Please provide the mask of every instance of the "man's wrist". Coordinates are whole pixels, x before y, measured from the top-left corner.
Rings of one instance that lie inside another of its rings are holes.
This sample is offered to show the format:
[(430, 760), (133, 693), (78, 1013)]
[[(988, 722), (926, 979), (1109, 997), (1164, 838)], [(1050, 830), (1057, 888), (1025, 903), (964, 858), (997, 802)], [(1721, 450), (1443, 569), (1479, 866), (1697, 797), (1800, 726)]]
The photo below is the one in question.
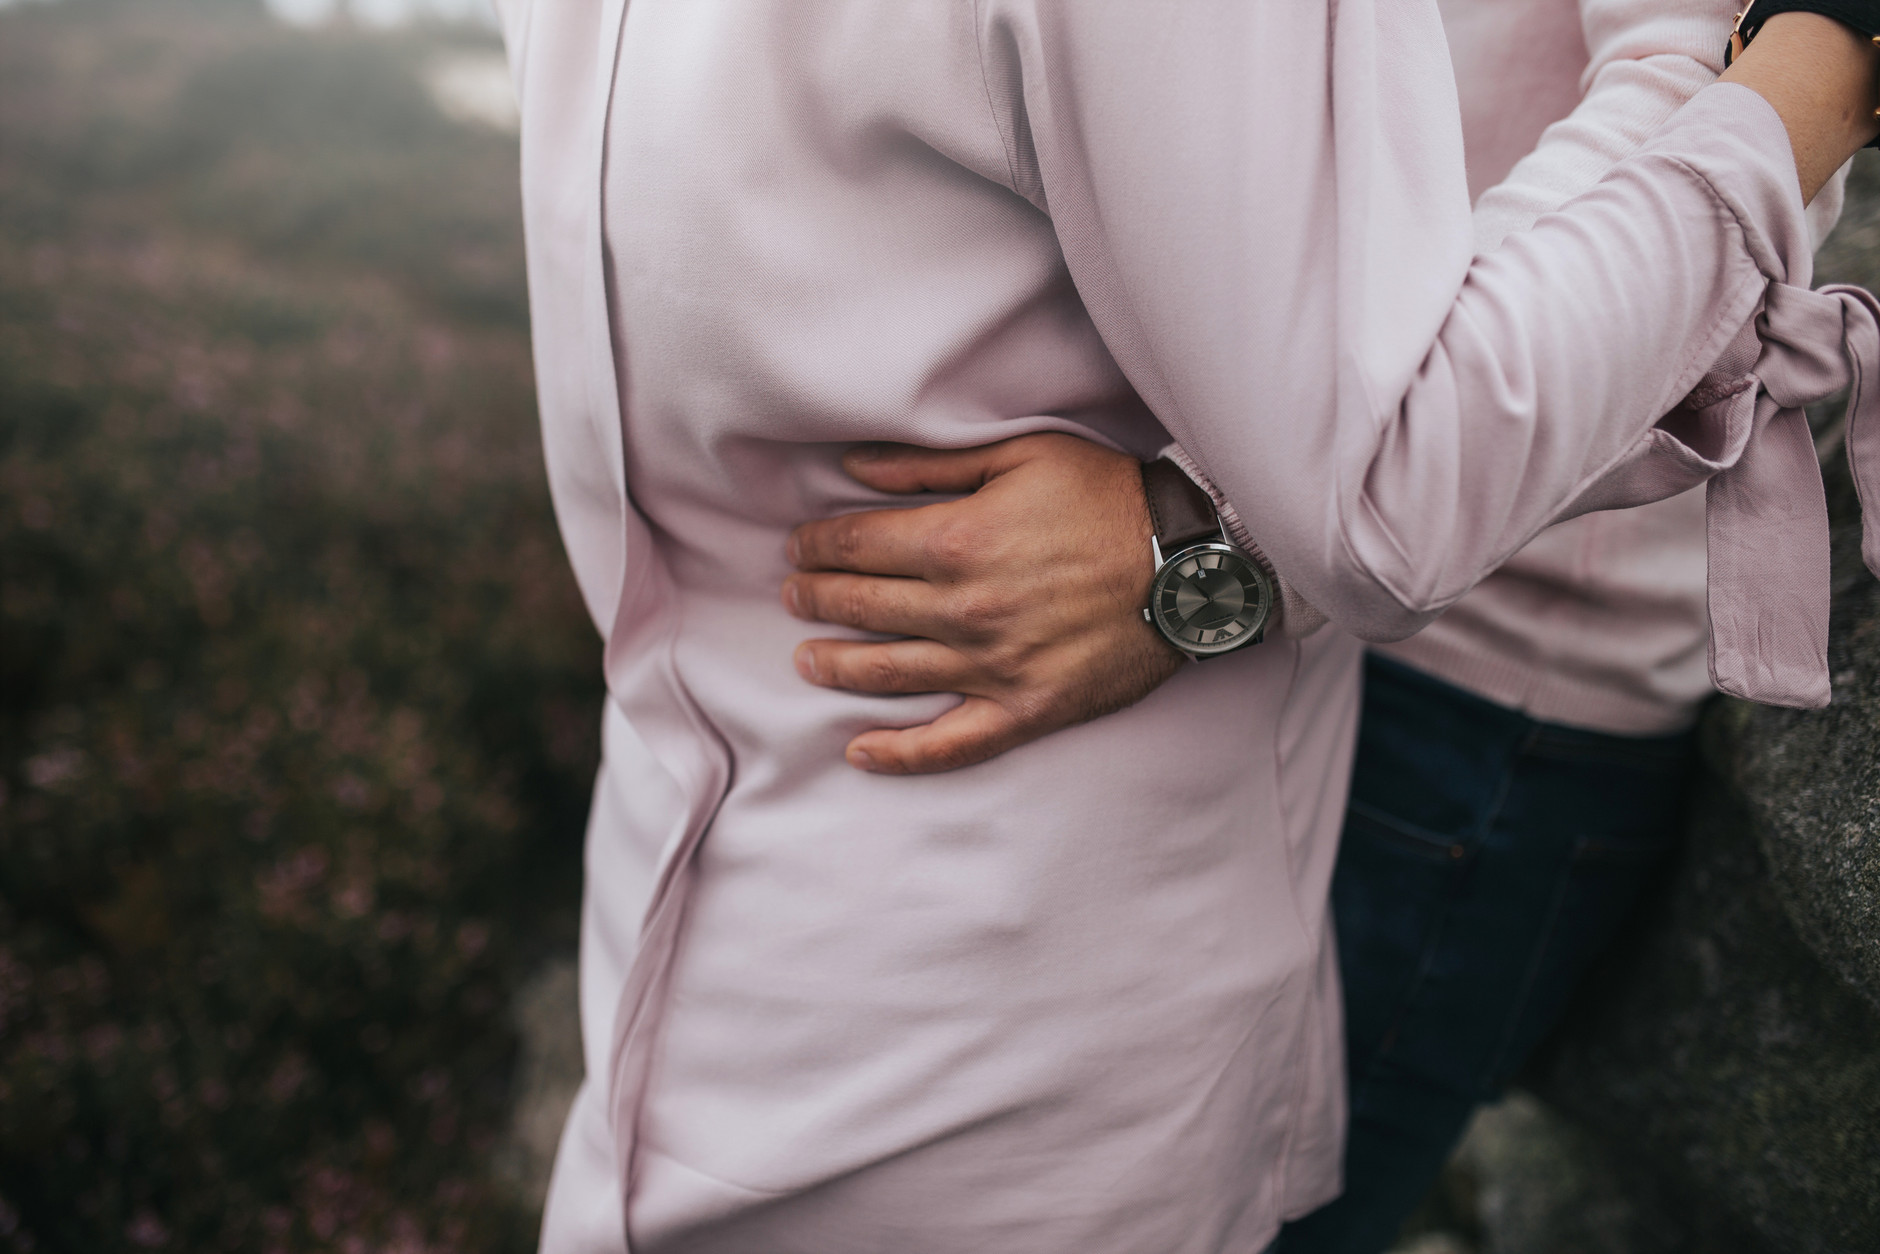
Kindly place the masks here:
[(1141, 477), (1152, 523), (1151, 547), (1156, 567), (1143, 616), (1173, 648), (1195, 659), (1231, 652), (1262, 641), (1278, 598), (1273, 573), (1228, 535), (1213, 496), (1185, 467), (1165, 454), (1141, 463)]
[(1174, 462), (1212, 500), (1222, 525), (1233, 542), (1246, 551), (1260, 569), (1270, 577), (1276, 589), (1276, 599), (1264, 633), (1266, 639), (1284, 638), (1301, 639), (1313, 635), (1330, 621), (1326, 615), (1306, 600), (1292, 583), (1278, 573), (1273, 563), (1253, 537), (1232, 503), (1179, 443), (1169, 443), (1156, 456)]

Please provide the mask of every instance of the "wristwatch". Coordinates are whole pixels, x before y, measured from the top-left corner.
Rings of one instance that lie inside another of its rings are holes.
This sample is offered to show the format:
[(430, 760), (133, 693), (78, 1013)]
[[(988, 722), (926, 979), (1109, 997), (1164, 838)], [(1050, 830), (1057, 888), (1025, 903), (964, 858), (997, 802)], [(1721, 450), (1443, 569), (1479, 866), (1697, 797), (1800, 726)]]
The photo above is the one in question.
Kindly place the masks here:
[(1175, 462), (1160, 458), (1142, 464), (1142, 480), (1152, 519), (1151, 549), (1156, 568), (1144, 617), (1175, 649), (1195, 659), (1218, 656), (1261, 641), (1275, 604), (1274, 574), (1230, 538), (1210, 498)]
[[(1880, 46), (1880, 4), (1873, 0), (1746, 0), (1743, 10), (1737, 14), (1724, 51), (1724, 63), (1727, 69), (1746, 48), (1767, 20), (1782, 13), (1811, 12), (1838, 21)], [(1880, 147), (1880, 136), (1865, 145), (1871, 148)]]

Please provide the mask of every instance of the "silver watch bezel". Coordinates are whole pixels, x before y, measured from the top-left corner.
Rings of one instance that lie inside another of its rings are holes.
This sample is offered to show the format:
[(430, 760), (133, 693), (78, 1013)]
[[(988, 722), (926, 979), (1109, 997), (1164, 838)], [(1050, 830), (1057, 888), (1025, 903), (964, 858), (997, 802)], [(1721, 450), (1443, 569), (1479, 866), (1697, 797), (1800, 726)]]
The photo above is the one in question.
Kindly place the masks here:
[[(1165, 556), (1157, 539), (1150, 538), (1156, 566), (1149, 593), (1148, 603), (1143, 610), (1144, 618), (1171, 647), (1196, 660), (1221, 656), (1261, 642), (1276, 609), (1277, 588), (1272, 578), (1253, 556), (1224, 536), (1220, 539), (1190, 543)], [(1233, 556), (1250, 572), (1259, 593), (1260, 611), (1248, 629), (1233, 639), (1218, 646), (1199, 647), (1175, 637), (1165, 626), (1154, 608), (1167, 580), (1185, 559), (1199, 552), (1219, 552)]]

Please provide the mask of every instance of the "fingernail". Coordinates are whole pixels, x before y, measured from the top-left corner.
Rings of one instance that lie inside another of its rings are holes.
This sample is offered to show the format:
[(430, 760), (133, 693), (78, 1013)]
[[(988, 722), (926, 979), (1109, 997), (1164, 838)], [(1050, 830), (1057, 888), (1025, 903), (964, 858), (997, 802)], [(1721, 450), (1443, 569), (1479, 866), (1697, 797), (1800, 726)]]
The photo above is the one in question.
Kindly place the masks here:
[(800, 612), (799, 594), (795, 581), (786, 581), (783, 587), (783, 599), (789, 613), (797, 616)]
[(851, 766), (864, 771), (875, 771), (875, 761), (866, 751), (859, 749), (849, 749), (846, 755), (847, 760)]
[(800, 549), (797, 535), (793, 531), (786, 540), (786, 557), (794, 565), (798, 563), (800, 555)]
[(820, 673), (816, 661), (814, 651), (808, 648), (802, 648), (796, 653), (795, 660), (800, 675), (811, 682), (820, 682)]
[(874, 461), (879, 459), (882, 451), (879, 446), (869, 445), (861, 445), (850, 450), (847, 455), (847, 460), (853, 463), (865, 463)]

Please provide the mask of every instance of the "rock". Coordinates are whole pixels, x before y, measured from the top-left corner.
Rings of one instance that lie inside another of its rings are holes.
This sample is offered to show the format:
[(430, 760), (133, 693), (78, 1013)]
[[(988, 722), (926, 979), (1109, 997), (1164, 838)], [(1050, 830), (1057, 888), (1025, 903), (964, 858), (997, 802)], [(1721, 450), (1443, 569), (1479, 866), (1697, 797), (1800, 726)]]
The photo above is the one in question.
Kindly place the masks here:
[(1526, 1092), (1517, 1091), (1476, 1114), (1450, 1169), (1464, 1174), (1472, 1181), (1482, 1254), (1660, 1254), (1664, 1243), (1654, 1240), (1597, 1139)]
[(1477, 1112), (1433, 1193), (1408, 1224), (1395, 1254), (1679, 1254), (1682, 1230), (1659, 1215), (1653, 1196), (1636, 1188), (1637, 1181), (1622, 1174), (1603, 1140), (1525, 1090), (1518, 1090)]
[[(1791, 711), (1734, 704), (1715, 715), (1728, 773), (1749, 805), (1773, 882), (1796, 930), (1821, 958), (1873, 1004), (1880, 1007), (1880, 589), (1860, 559), (1860, 509), (1839, 448), (1838, 403), (1810, 416), (1821, 431), (1834, 536), (1832, 576), (1835, 596), (1830, 648), (1833, 703), (1827, 711)], [(1853, 164), (1843, 220), (1816, 258), (1816, 282), (1852, 282), (1880, 291), (1880, 153), (1865, 150)]]
[(1880, 293), (1880, 150), (1868, 149), (1858, 154), (1852, 163), (1843, 214), (1834, 231), (1815, 256), (1814, 286), (1830, 283), (1855, 283)]
[(1393, 1248), (1390, 1254), (1477, 1254), (1474, 1247), (1446, 1233), (1429, 1233), (1411, 1239)]
[[(1825, 711), (1790, 711), (1719, 701), (1705, 716), (1705, 777), (1698, 783), (1685, 849), (1660, 890), (1644, 901), (1632, 935), (1619, 941), (1527, 1078), (1546, 1104), (1518, 1097), (1482, 1113), (1445, 1176), (1444, 1193), (1473, 1198), (1455, 1227), (1488, 1254), (1546, 1254), (1578, 1248), (1621, 1254), (1872, 1254), (1880, 1249), (1880, 588), (1859, 559), (1859, 509), (1839, 452), (1836, 412), (1813, 416), (1824, 452), (1834, 536), (1831, 665), (1835, 703)], [(1816, 280), (1880, 286), (1880, 156), (1867, 152), (1854, 164), (1847, 215), (1818, 260)]]
[[(1640, 929), (1594, 977), (1561, 1036), (1536, 1070), (1541, 1094), (1601, 1137), (1636, 1206), (1679, 1227), (1665, 1248), (1692, 1254), (1870, 1254), (1880, 1247), (1880, 1013), (1799, 936), (1774, 885), (1752, 811), (1723, 778), (1713, 774), (1701, 782), (1688, 845), (1667, 893), (1653, 904)], [(1709, 763), (1727, 765), (1737, 751), (1733, 736), (1753, 733), (1761, 717), (1727, 712), (1711, 727)]]
[(1836, 522), (1834, 573), (1836, 592), (1829, 656), (1834, 701), (1825, 711), (1799, 711), (1741, 705), (1719, 712), (1718, 736), (1732, 777), (1747, 803), (1775, 888), (1794, 928), (1818, 956), (1874, 1006), (1880, 1009), (1880, 585), (1864, 569), (1859, 556), (1859, 511), (1840, 457), (1830, 461), (1829, 485)]

